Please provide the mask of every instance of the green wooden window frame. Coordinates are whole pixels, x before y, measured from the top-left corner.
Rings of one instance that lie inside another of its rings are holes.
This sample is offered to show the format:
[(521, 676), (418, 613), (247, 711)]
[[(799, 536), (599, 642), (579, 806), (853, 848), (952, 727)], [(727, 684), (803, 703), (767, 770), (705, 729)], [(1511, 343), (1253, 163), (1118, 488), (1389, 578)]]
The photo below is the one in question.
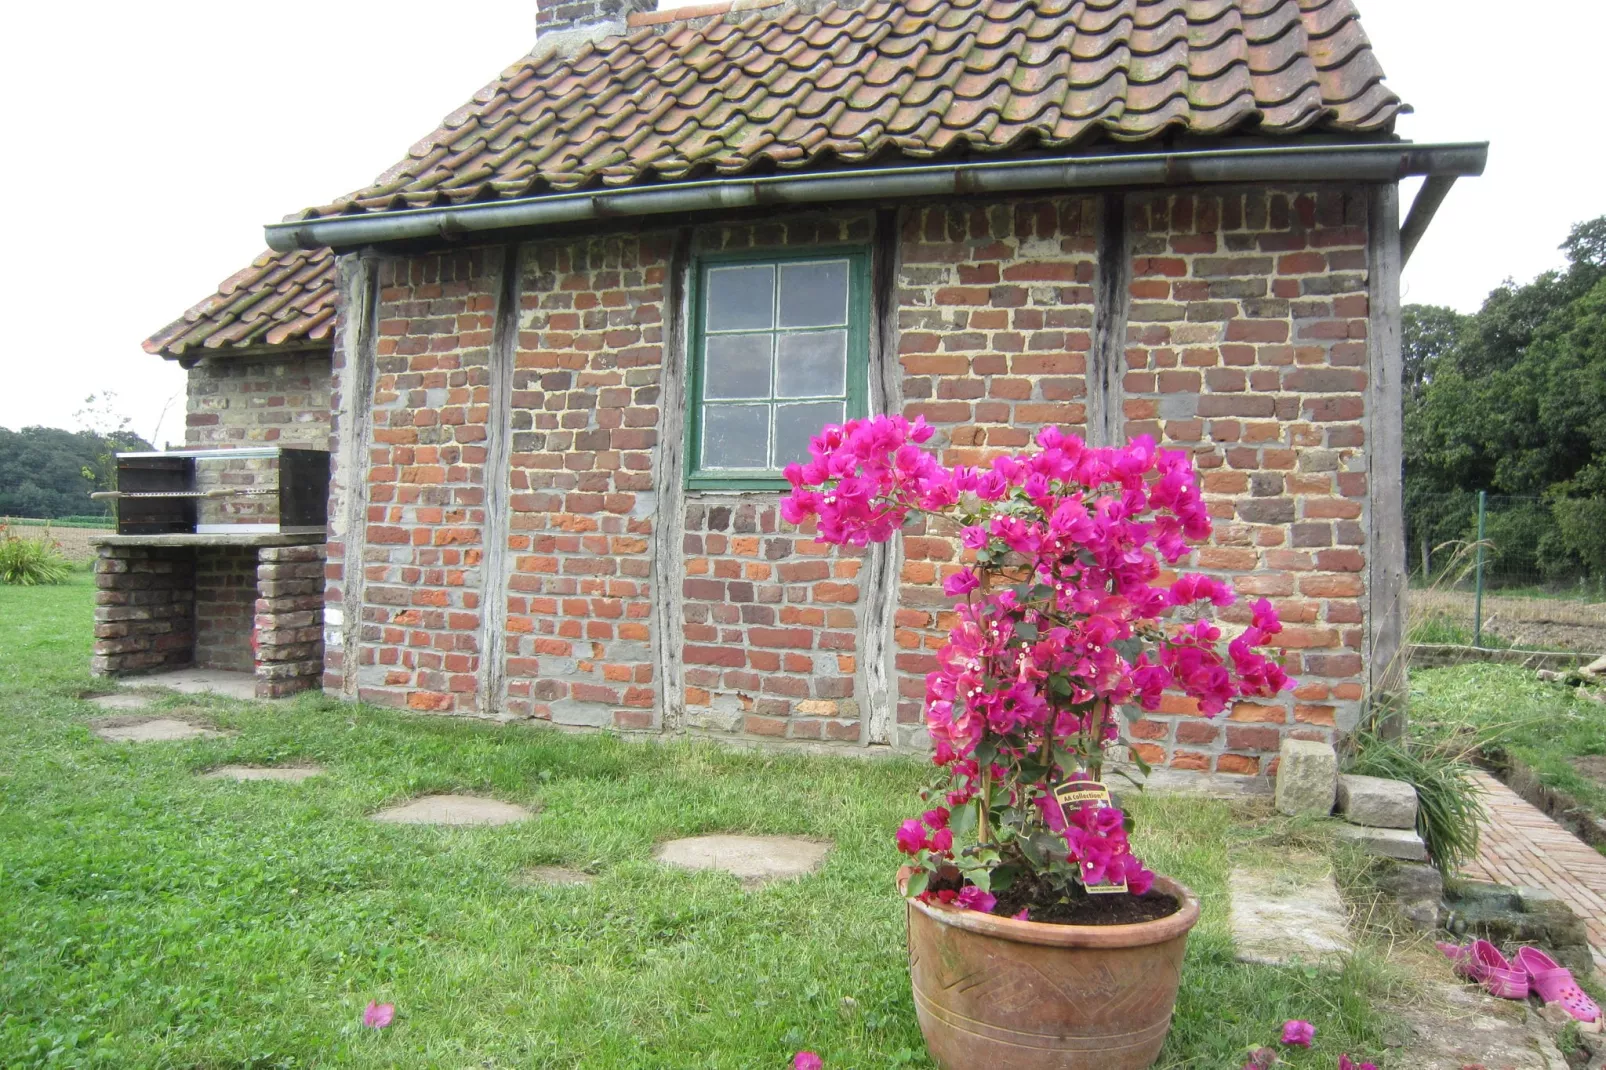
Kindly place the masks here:
[[(778, 341), (774, 341), (769, 397), (705, 400), (704, 370), (709, 333), (706, 329), (709, 272), (723, 267), (776, 265), (777, 292), (782, 266), (798, 262), (847, 260), (847, 300), (845, 394), (826, 397), (819, 400), (843, 400), (846, 419), (867, 415), (870, 315), (869, 302), (869, 256), (866, 248), (825, 246), (793, 250), (706, 254), (695, 257), (690, 264), (688, 356), (689, 409), (686, 432), (686, 485), (688, 489), (729, 490), (764, 490), (789, 488), (780, 468), (706, 469), (703, 464), (705, 406), (714, 405), (752, 405), (761, 400), (771, 406), (771, 429), (774, 425), (773, 409), (778, 401), (775, 382), (779, 374)], [(767, 330), (775, 340), (783, 336), (843, 329), (839, 326), (782, 327), (776, 318)], [(753, 331), (713, 333), (763, 333), (763, 328)]]

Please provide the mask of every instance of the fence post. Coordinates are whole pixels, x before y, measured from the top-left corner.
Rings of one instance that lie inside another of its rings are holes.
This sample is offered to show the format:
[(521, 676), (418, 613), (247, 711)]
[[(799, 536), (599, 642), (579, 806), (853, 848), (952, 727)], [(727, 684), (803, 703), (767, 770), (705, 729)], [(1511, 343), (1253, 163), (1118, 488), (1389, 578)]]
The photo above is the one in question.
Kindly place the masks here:
[(1481, 489), (1478, 494), (1475, 597), (1474, 630), (1474, 646), (1481, 647), (1482, 607), (1484, 585), (1485, 540), (1485, 523), (1487, 492)]

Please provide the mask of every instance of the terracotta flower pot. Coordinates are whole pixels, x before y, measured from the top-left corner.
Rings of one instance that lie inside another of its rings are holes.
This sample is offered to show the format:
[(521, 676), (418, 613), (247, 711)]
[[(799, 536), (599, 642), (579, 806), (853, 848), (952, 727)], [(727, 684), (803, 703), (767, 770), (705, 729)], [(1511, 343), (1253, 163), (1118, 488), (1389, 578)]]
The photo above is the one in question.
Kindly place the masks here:
[[(1182, 905), (1175, 914), (1147, 923), (1105, 926), (1060, 925), (1023, 921), (935, 904), (907, 901), (908, 941), (913, 992), (919, 1021), (932, 1057), (943, 1070), (1142, 1070), (1155, 1062), (1170, 1027), (1187, 935), (1199, 918), (1200, 904), (1187, 888), (1161, 876), (1154, 887), (1176, 897)], [(900, 870), (898, 884), (901, 892), (910, 870)]]

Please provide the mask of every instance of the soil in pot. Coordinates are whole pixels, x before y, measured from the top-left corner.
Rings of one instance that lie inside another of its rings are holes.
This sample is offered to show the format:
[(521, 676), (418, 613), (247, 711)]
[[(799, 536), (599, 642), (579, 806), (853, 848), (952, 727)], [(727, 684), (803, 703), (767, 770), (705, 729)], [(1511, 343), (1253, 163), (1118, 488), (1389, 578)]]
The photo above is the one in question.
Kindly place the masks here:
[[(1027, 908), (1030, 921), (1064, 925), (1123, 925), (1154, 921), (1175, 914), (1182, 906), (1176, 898), (1158, 890), (1152, 890), (1142, 896), (1123, 894), (1090, 895), (1078, 888), (1068, 898), (1034, 874), (1024, 871), (1003, 891), (997, 894), (997, 902), (991, 914), (1010, 918)], [(932, 890), (960, 890), (963, 880), (938, 878), (931, 883)]]

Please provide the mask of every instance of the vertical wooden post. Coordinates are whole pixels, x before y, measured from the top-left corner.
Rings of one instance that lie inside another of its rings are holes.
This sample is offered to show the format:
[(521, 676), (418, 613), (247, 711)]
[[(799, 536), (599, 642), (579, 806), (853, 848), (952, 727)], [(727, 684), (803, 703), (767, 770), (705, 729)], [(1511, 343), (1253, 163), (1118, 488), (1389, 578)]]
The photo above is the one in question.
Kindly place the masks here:
[(684, 581), (684, 452), (688, 388), (687, 379), (687, 275), (690, 269), (693, 235), (688, 227), (675, 231), (663, 292), (664, 337), (660, 373), (658, 432), (653, 477), (656, 508), (653, 527), (651, 598), (653, 610), (652, 642), (658, 691), (656, 717), (660, 731), (679, 731), (685, 723), (685, 693), (682, 643), (684, 635), (683, 585)]
[(1085, 375), (1087, 405), (1086, 440), (1093, 446), (1116, 446), (1124, 441), (1124, 388), (1126, 340), (1130, 306), (1131, 258), (1126, 225), (1126, 197), (1120, 193), (1109, 193), (1102, 197), (1095, 284), (1093, 338)]
[(1384, 737), (1402, 736), (1406, 727), (1404, 642), (1406, 557), (1403, 497), (1403, 435), (1400, 273), (1402, 269), (1398, 185), (1389, 183), (1372, 187), (1368, 203), (1369, 331), (1370, 336), (1367, 417), (1369, 516), (1367, 638), (1367, 702)]
[(486, 418), (486, 452), (482, 480), (484, 489), (482, 539), (478, 691), (477, 708), (480, 715), (497, 716), (504, 712), (508, 593), (510, 564), (508, 559), (510, 480), (511, 403), (518, 339), (523, 266), (520, 245), (504, 246), (488, 361), (488, 412)]

